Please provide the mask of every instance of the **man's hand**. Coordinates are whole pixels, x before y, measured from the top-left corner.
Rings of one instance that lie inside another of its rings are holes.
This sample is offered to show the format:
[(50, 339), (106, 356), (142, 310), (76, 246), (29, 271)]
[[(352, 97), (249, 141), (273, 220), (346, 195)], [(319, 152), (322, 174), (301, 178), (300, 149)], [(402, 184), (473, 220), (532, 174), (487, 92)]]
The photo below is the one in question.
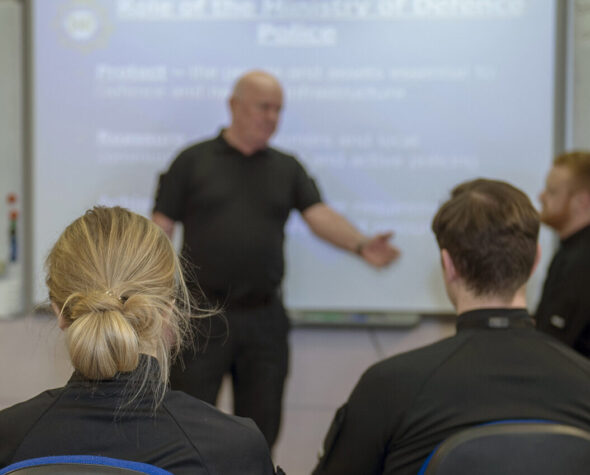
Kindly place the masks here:
[(366, 237), (345, 218), (330, 207), (323, 203), (317, 203), (304, 210), (302, 215), (312, 231), (318, 236), (334, 245), (351, 252), (355, 252), (368, 263), (376, 267), (384, 267), (398, 258), (400, 254), (400, 250), (389, 242), (393, 232), (380, 233), (372, 237)]
[(400, 250), (389, 242), (394, 233), (390, 232), (378, 234), (359, 244), (359, 255), (368, 263), (376, 267), (383, 267), (388, 265), (398, 258), (400, 255)]

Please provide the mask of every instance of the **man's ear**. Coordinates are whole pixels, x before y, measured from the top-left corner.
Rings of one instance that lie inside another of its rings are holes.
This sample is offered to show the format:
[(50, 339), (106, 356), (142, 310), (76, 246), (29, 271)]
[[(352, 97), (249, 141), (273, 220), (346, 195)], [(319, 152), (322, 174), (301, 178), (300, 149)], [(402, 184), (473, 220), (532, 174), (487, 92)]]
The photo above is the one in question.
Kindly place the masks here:
[(587, 213), (590, 209), (590, 192), (586, 189), (582, 189), (577, 192), (574, 196), (574, 198), (577, 202), (578, 207), (582, 210), (586, 211)]
[(228, 103), (228, 105), (231, 112), (232, 112), (232, 114), (235, 109), (238, 99), (234, 96), (233, 95), (229, 98)]
[(56, 316), (58, 320), (58, 325), (61, 330), (64, 330), (69, 326), (65, 320), (62, 313), (56, 303), (52, 301), (51, 304), (52, 309)]
[(451, 256), (447, 249), (441, 249), (441, 261), (446, 282), (451, 282), (455, 280), (459, 277)]

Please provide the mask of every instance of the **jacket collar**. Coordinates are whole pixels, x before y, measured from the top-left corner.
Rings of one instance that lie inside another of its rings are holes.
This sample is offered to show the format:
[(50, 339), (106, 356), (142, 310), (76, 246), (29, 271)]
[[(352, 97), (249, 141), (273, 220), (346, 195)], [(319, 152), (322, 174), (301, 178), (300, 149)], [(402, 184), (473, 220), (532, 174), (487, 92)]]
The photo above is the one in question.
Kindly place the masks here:
[(472, 329), (476, 328), (485, 329), (533, 328), (535, 325), (534, 321), (530, 316), (525, 308), (486, 308), (484, 309), (478, 309), (465, 312), (458, 316), (456, 326), (458, 332), (467, 329)]
[(577, 231), (573, 234), (569, 236), (561, 241), (561, 247), (568, 247), (575, 246), (579, 243), (583, 241), (590, 242), (590, 225), (589, 225)]

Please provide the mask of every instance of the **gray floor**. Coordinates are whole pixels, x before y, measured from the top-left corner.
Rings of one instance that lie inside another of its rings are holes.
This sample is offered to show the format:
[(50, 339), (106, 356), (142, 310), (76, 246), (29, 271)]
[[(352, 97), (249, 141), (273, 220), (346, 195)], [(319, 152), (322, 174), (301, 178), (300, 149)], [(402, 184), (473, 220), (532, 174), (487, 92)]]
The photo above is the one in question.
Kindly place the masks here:
[[(317, 453), (335, 410), (344, 402), (363, 371), (370, 365), (384, 357), (405, 351), (437, 340), (453, 333), (453, 321), (434, 318), (425, 318), (419, 326), (408, 329), (357, 329), (295, 328), (291, 335), (291, 372), (287, 385), (283, 428), (274, 455), (275, 462), (282, 466), (288, 475), (302, 475), (310, 473), (315, 463)], [(70, 377), (71, 369), (65, 349), (63, 337), (53, 318), (37, 315), (11, 320), (0, 320), (0, 371), (3, 381), (0, 397), (0, 409), (31, 397), (48, 388), (61, 386)], [(230, 390), (226, 384), (220, 399), (220, 405), (225, 411), (231, 406)]]

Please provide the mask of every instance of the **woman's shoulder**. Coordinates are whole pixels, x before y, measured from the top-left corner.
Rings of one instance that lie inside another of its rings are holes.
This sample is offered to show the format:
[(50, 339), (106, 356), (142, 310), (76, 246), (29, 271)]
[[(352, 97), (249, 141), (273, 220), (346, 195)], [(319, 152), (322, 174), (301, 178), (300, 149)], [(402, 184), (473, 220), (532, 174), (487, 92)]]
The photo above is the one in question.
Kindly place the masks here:
[(207, 465), (215, 466), (218, 473), (230, 474), (237, 467), (241, 467), (239, 473), (273, 474), (274, 471), (267, 442), (255, 423), (250, 419), (224, 413), (210, 404), (179, 391), (169, 391), (164, 400), (163, 409), (167, 411), (186, 435), (190, 443), (200, 455)]
[[(183, 425), (194, 426), (199, 429), (203, 428), (209, 433), (213, 429), (223, 432), (228, 431), (233, 434), (247, 434), (256, 435), (260, 432), (254, 422), (250, 419), (227, 414), (210, 404), (180, 391), (169, 391), (164, 400), (165, 409), (174, 417), (179, 424)], [(207, 427), (201, 425), (206, 423)]]
[(30, 399), (13, 405), (0, 411), (0, 431), (6, 428), (4, 424), (14, 423), (18, 423), (19, 426), (25, 424), (27, 420), (35, 420), (39, 417), (56, 402), (62, 393), (64, 388), (59, 388), (45, 391)]
[(63, 388), (45, 391), (30, 399), (16, 404), (0, 411), (0, 467), (4, 466), (10, 463), (12, 456), (16, 451), (29, 432), (34, 429), (35, 425), (59, 398), (63, 391)]

